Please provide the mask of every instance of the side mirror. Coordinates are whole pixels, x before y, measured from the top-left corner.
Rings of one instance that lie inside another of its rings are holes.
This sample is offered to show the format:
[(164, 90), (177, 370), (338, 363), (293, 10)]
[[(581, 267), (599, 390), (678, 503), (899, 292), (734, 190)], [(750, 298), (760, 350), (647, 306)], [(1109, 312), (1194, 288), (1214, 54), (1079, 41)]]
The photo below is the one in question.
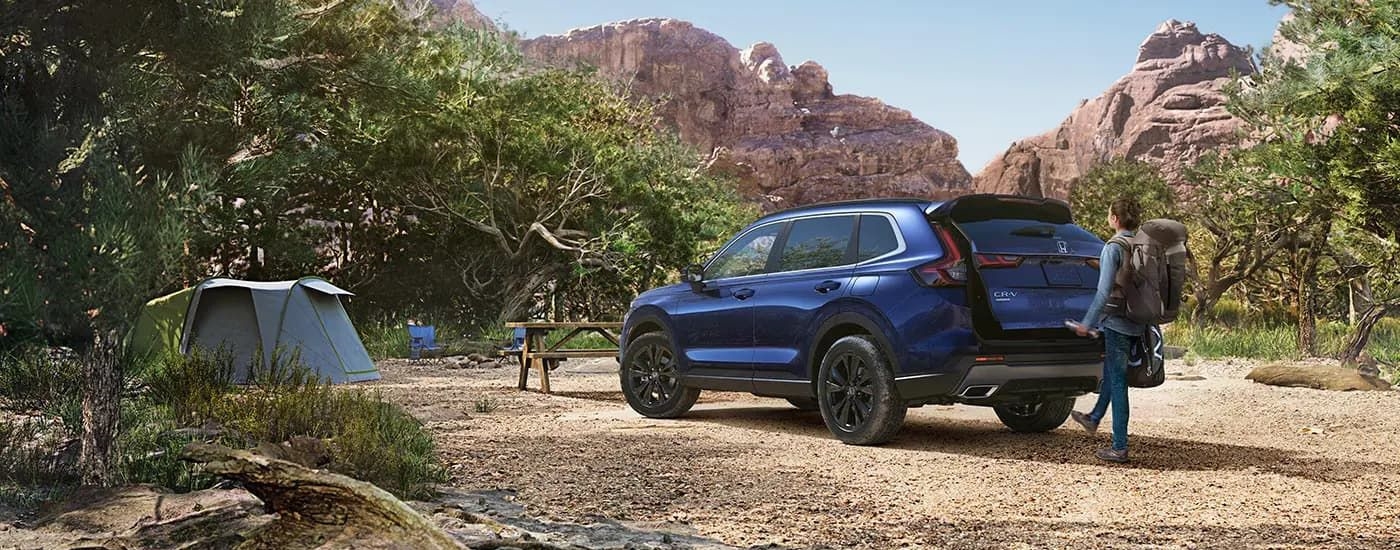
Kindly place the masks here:
[(682, 281), (690, 284), (692, 288), (699, 289), (704, 279), (704, 270), (703, 266), (697, 264), (693, 264), (682, 268), (680, 273)]

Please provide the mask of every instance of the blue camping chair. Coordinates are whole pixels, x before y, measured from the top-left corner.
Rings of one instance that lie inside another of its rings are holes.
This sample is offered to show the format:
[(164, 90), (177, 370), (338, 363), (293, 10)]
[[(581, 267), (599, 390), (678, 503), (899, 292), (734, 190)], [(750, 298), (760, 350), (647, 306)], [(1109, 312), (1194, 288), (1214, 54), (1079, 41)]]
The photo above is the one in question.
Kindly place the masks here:
[(523, 349), (526, 336), (526, 329), (522, 327), (513, 329), (512, 339), (509, 344), (504, 347), (500, 350), (500, 355), (504, 358), (514, 358), (519, 362)]
[(442, 351), (442, 347), (438, 345), (435, 340), (435, 327), (431, 325), (421, 325), (409, 324), (407, 326), (409, 337), (409, 359), (414, 360), (420, 359), (424, 353), (431, 355), (436, 355)]

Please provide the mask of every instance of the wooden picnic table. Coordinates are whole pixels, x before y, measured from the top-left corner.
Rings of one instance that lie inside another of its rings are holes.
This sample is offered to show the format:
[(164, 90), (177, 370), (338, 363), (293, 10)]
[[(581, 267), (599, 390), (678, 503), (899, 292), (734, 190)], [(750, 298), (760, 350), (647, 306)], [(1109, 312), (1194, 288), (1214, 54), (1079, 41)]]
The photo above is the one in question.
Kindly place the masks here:
[[(622, 327), (622, 323), (612, 322), (516, 322), (505, 324), (509, 328), (525, 328), (525, 339), (520, 354), (520, 368), (518, 389), (526, 390), (530, 368), (537, 367), (540, 372), (542, 393), (550, 394), (549, 371), (557, 368), (560, 362), (570, 358), (617, 357), (619, 350), (619, 340), (618, 333)], [(591, 349), (564, 349), (565, 345), (578, 336), (589, 333), (599, 334), (613, 345), (609, 348)], [(557, 330), (569, 330), (563, 338), (551, 345), (545, 345), (546, 335)]]

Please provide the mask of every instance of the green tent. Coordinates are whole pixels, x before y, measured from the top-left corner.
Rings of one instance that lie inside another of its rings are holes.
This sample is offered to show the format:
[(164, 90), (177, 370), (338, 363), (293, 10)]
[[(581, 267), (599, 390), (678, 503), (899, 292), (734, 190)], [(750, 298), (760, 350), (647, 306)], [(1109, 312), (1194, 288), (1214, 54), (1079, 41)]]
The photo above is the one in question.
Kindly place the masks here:
[(274, 353), (298, 353), (302, 362), (324, 380), (335, 383), (377, 380), (380, 376), (352, 324), (339, 298), (353, 295), (320, 278), (306, 277), (295, 281), (255, 282), (230, 279), (209, 279), (194, 287), (152, 300), (145, 305), (137, 322), (127, 338), (131, 352), (153, 356), (164, 353), (188, 354), (192, 349), (223, 350), (232, 355), (236, 366), (235, 381), (248, 382), (251, 365), (259, 358), (263, 364), (271, 363)]

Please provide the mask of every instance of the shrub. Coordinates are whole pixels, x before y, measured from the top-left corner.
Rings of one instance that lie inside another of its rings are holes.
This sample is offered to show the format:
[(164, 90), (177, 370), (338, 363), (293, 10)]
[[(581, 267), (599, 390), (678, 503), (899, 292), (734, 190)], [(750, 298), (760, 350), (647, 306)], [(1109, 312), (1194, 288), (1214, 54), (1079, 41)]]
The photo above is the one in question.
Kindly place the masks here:
[(144, 370), (146, 392), (124, 403), (119, 441), (119, 480), (135, 483), (151, 483), (179, 491), (209, 488), (216, 480), (178, 459), (184, 446), (195, 440), (210, 440), (234, 447), (250, 447), (262, 442), (279, 443), (300, 435), (325, 440), (331, 452), (330, 470), (368, 481), (404, 499), (423, 498), (432, 494), (433, 486), (447, 479), (444, 470), (437, 464), (433, 441), (420, 422), (376, 393), (325, 384), (301, 363), (297, 354), (278, 351), (267, 365), (257, 361), (251, 367), (249, 384), (241, 388), (233, 384), (233, 361), (228, 353), (202, 353), (162, 358)]
[(167, 356), (158, 358), (149, 368), (145, 383), (150, 400), (168, 406), (175, 421), (196, 426), (213, 417), (212, 404), (218, 399), (234, 389), (234, 371), (231, 355), (225, 351), (211, 352), (196, 348), (189, 356)]
[(1211, 307), (1211, 317), (1214, 322), (1227, 327), (1239, 327), (1244, 325), (1248, 316), (1248, 312), (1247, 308), (1243, 302), (1237, 300), (1226, 298), (1222, 298)]
[(0, 396), (5, 398), (11, 408), (22, 410), (40, 410), (66, 417), (60, 410), (76, 402), (80, 405), (82, 367), (76, 357), (68, 354), (34, 348), (28, 348), (0, 356)]

